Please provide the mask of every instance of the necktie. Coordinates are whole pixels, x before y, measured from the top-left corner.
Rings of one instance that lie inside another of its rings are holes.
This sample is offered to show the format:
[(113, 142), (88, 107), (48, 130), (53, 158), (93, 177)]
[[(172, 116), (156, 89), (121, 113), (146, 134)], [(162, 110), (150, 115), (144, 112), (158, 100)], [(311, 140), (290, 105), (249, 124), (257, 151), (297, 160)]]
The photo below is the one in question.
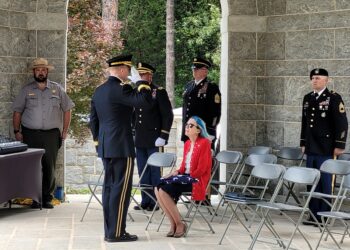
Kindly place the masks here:
[(315, 96), (315, 100), (317, 100), (317, 99), (319, 95), (320, 94), (316, 93), (313, 95)]

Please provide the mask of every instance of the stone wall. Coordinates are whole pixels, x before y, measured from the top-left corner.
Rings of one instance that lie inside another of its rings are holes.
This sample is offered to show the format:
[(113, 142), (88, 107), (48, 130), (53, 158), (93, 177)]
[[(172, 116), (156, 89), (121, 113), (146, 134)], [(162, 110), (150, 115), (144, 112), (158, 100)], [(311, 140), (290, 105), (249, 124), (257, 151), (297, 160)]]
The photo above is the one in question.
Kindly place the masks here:
[[(67, 13), (66, 0), (0, 0), (0, 102), (0, 134), (13, 137), (12, 116), (12, 102), (22, 86), (32, 80), (32, 74), (28, 68), (33, 59), (37, 57), (45, 57), (55, 66), (55, 70), (48, 75), (51, 80), (61, 82), (65, 87), (66, 63), (66, 45)], [(57, 184), (63, 187), (64, 181), (64, 164), (63, 157), (64, 153), (61, 149), (57, 164)]]
[[(227, 96), (223, 96), (223, 113), (227, 109), (225, 116), (222, 131), (226, 132), (226, 148), (243, 150), (254, 145), (267, 145), (276, 148), (283, 146), (299, 146), (302, 97), (312, 90), (309, 78), (309, 71), (316, 67), (322, 67), (328, 69), (331, 76), (329, 87), (342, 95), (346, 106), (350, 106), (350, 55), (349, 51), (350, 43), (350, 2), (341, 0), (311, 0), (230, 0), (221, 2), (223, 8), (227, 5), (227, 10), (223, 9), (222, 26), (223, 48), (222, 54), (228, 54), (222, 57), (221, 88), (227, 91)], [(226, 59), (228, 66), (224, 66)]]
[[(66, 139), (65, 170), (65, 182), (66, 192), (70, 193), (75, 192), (83, 192), (87, 190), (87, 182), (92, 181), (97, 181), (103, 168), (101, 159), (97, 157), (94, 144), (91, 138), (86, 143), (82, 144), (77, 143), (72, 139)], [(181, 109), (174, 109), (174, 120), (169, 138), (169, 141), (165, 148), (165, 152), (172, 152), (178, 155), (177, 165), (181, 163), (183, 148), (183, 142), (180, 141), (182, 124)], [(138, 182), (138, 174), (135, 160), (134, 177), (134, 183)]]

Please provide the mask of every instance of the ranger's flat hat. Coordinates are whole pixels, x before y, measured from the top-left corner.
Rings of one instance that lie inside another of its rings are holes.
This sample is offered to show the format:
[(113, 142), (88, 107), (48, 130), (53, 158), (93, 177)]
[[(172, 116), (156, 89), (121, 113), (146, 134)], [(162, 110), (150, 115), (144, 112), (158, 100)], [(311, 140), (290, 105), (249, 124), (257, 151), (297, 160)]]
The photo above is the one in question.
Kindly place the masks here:
[(55, 67), (49, 64), (47, 59), (43, 58), (37, 58), (33, 60), (31, 67), (31, 69), (40, 68), (47, 68), (49, 70), (55, 69), (53, 68)]
[(108, 63), (109, 67), (115, 67), (124, 65), (129, 66), (131, 67), (132, 65), (131, 58), (132, 60), (132, 55), (120, 55), (115, 57), (114, 57), (106, 61)]
[(137, 65), (137, 69), (140, 74), (149, 73), (153, 74), (156, 70), (154, 67), (149, 64), (141, 62), (140, 61)]
[(194, 68), (198, 69), (204, 67), (209, 68), (213, 65), (207, 60), (199, 57), (195, 57), (193, 60), (192, 66), (193, 70)]
[(329, 76), (328, 71), (322, 68), (316, 68), (312, 70), (311, 69), (310, 75), (310, 79), (312, 79), (312, 76), (317, 75), (323, 76), (327, 76), (327, 77)]

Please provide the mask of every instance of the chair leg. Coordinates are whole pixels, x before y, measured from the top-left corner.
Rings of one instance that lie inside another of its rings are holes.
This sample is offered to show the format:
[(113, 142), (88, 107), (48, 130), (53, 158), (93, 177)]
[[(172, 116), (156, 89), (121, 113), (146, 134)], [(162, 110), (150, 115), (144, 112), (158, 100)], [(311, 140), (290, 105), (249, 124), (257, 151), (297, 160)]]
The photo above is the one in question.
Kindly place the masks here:
[(93, 195), (91, 193), (89, 200), (87, 204), (84, 212), (82, 216), (80, 221), (83, 222), (83, 220), (88, 209), (88, 208), (90, 205)]

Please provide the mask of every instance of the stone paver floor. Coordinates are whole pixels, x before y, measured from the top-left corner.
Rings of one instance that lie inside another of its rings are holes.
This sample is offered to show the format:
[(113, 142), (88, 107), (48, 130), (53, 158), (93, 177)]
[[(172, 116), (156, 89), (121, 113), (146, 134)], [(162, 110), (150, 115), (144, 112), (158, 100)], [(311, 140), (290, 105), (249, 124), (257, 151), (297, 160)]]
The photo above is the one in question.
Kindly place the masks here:
[[(234, 221), (231, 226), (222, 244), (218, 245), (219, 239), (226, 225), (225, 223), (220, 224), (218, 219), (212, 224), (216, 233), (212, 234), (197, 228), (206, 229), (204, 222), (198, 218), (195, 222), (187, 238), (165, 238), (169, 225), (165, 222), (158, 233), (156, 229), (156, 223), (151, 224), (149, 230), (145, 231), (146, 220), (144, 216), (134, 215), (135, 222), (127, 221), (127, 231), (140, 237), (137, 242), (121, 243), (105, 243), (103, 239), (103, 220), (101, 207), (95, 200), (91, 205), (83, 222), (80, 221), (88, 199), (87, 195), (68, 195), (67, 201), (51, 210), (34, 210), (23, 207), (15, 207), (11, 209), (0, 208), (0, 249), (13, 250), (37, 250), (41, 249), (50, 250), (61, 250), (92, 249), (96, 250), (119, 249), (161, 250), (188, 249), (192, 250), (199, 249), (203, 250), (210, 249), (247, 249), (250, 243), (250, 237), (243, 228)], [(292, 226), (279, 215), (275, 216), (277, 228), (283, 237), (288, 237)], [(320, 235), (316, 227), (301, 226), (306, 234), (314, 249)], [(298, 233), (292, 246), (296, 249), (307, 249), (309, 248)], [(279, 246), (258, 242), (253, 249), (280, 249)], [(319, 249), (337, 249), (330, 239), (323, 242)], [(350, 249), (349, 235), (342, 246), (343, 249)], [(161, 214), (158, 210), (156, 218), (159, 222)], [(252, 227), (254, 232), (256, 227)]]

